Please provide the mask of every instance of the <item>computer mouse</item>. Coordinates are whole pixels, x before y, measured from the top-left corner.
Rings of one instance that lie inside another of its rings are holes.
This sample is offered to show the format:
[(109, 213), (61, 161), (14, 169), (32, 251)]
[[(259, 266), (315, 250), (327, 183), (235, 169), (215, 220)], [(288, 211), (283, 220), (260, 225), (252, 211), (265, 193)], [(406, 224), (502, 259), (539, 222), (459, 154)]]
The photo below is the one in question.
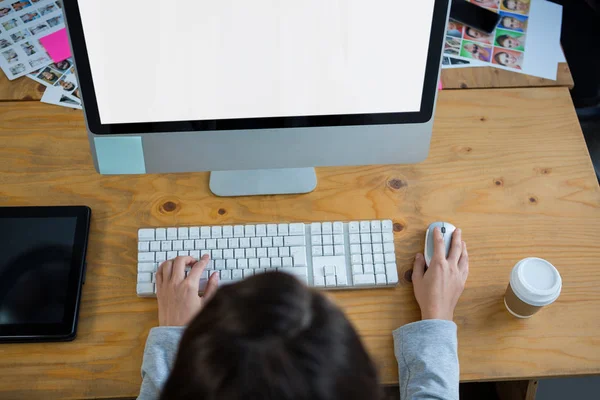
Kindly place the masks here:
[(424, 254), (426, 265), (429, 266), (434, 253), (434, 227), (440, 227), (444, 239), (445, 247), (445, 253), (447, 258), (451, 244), (452, 236), (457, 227), (449, 223), (445, 222), (433, 222), (428, 228), (426, 233)]

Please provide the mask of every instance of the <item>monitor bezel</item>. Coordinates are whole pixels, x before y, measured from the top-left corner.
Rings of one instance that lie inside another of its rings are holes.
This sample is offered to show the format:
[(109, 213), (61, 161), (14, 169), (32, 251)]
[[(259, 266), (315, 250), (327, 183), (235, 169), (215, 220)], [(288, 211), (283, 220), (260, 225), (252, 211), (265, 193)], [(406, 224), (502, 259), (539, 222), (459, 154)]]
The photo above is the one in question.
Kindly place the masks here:
[(63, 0), (63, 6), (79, 83), (88, 127), (91, 133), (99, 135), (110, 135), (202, 131), (217, 131), (320, 127), (370, 125), (405, 124), (425, 123), (431, 120), (435, 106), (436, 94), (448, 13), (449, 0), (435, 0), (431, 29), (429, 47), (420, 110), (413, 112), (337, 115), (321, 115), (282, 117), (250, 118), (207, 120), (173, 121), (134, 123), (103, 124), (101, 121), (79, 8), (78, 0)]

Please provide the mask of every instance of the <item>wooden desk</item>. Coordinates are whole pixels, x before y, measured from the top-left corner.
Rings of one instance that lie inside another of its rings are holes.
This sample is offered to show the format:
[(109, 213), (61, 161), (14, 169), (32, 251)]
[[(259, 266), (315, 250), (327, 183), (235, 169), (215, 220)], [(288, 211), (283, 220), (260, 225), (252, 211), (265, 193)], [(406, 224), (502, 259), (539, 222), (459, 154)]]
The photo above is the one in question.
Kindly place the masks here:
[[(462, 381), (511, 379), (600, 373), (600, 281), (598, 231), (600, 224), (600, 192), (567, 88), (443, 91), (439, 100), (430, 157), (423, 164), (318, 169), (319, 187), (309, 195), (222, 199), (209, 195), (207, 173), (167, 175), (101, 177), (93, 169), (81, 112), (30, 102), (0, 104), (0, 205), (52, 205), (87, 204), (93, 211), (86, 283), (84, 287), (78, 338), (70, 343), (0, 345), (0, 399), (134, 397), (139, 391), (142, 354), (148, 330), (157, 324), (156, 301), (136, 298), (136, 233), (138, 227), (269, 221), (296, 221), (392, 218), (396, 225), (395, 240), (400, 277), (410, 269), (415, 252), (422, 251), (425, 227), (432, 221), (447, 220), (462, 228), (470, 249), (471, 275), (456, 311)], [(411, 284), (403, 280), (396, 289), (337, 293), (330, 295), (349, 314), (378, 365), (383, 383), (397, 383), (397, 368), (393, 353), (391, 331), (420, 317)], [(502, 300), (512, 266), (526, 256), (542, 256), (556, 265), (562, 274), (565, 289), (557, 302), (529, 320), (518, 320), (508, 314)]]
[[(447, 69), (442, 71), (442, 82), (445, 89), (478, 88), (502, 88), (559, 86), (572, 88), (574, 83), (567, 63), (560, 63), (556, 81), (544, 79), (489, 67), (456, 69)], [(4, 75), (0, 73), (0, 101), (15, 101), (40, 100), (45, 90), (44, 86), (28, 78), (22, 78), (10, 82)]]

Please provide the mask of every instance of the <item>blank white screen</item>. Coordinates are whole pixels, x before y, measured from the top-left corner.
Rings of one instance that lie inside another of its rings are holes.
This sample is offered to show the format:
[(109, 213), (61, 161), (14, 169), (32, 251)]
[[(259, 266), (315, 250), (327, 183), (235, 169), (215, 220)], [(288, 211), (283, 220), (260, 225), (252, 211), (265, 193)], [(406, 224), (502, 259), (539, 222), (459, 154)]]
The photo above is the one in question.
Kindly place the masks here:
[(240, 118), (352, 114), (420, 111), (435, 0), (127, 0), (79, 0), (82, 23), (102, 124)]

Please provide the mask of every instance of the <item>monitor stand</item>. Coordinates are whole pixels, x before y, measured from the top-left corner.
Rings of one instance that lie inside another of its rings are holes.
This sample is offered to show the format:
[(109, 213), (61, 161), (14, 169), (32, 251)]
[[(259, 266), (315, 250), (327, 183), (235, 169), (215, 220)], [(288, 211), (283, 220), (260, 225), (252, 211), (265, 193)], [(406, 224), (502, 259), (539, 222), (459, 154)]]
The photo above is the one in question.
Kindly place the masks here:
[(275, 169), (253, 170), (223, 171), (211, 172), (209, 186), (211, 191), (216, 195), (222, 197), (285, 194), (302, 194), (311, 192), (316, 188), (317, 182), (316, 172), (314, 168), (297, 168), (293, 169)]

